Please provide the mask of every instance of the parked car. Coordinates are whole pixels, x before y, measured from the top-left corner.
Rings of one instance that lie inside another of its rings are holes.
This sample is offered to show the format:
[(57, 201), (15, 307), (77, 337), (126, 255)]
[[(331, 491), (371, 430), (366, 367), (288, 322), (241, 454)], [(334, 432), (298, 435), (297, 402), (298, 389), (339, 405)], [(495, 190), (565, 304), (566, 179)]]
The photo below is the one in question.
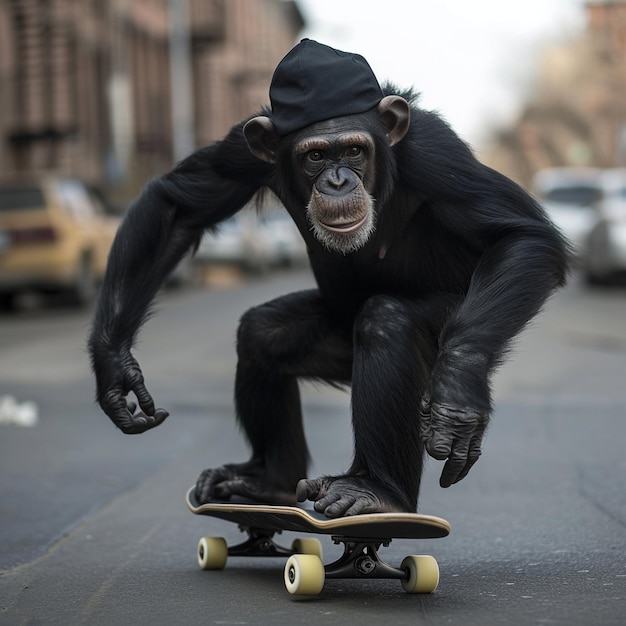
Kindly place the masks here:
[(286, 211), (281, 208), (265, 209), (259, 212), (251, 207), (242, 211), (220, 224), (216, 232), (207, 232), (203, 237), (195, 256), (196, 263), (234, 264), (247, 271), (258, 274), (266, 272), (272, 267), (296, 265), (305, 262), (307, 258), (306, 246), (295, 225)]
[(282, 206), (262, 211), (259, 218), (259, 229), (268, 244), (270, 252), (270, 263), (275, 266), (285, 266), (289, 267), (305, 264), (308, 260), (307, 246), (290, 216)]
[(18, 294), (25, 291), (35, 291), (45, 293), (66, 293), (73, 304), (82, 305), (91, 300), (104, 273), (109, 250), (119, 223), (119, 217), (108, 215), (100, 199), (79, 179), (49, 177), (31, 182), (17, 182), (0, 184), (0, 308), (11, 309)]
[(603, 197), (595, 206), (595, 217), (593, 226), (587, 238), (582, 264), (584, 273), (588, 282), (599, 284), (622, 281), (626, 278), (626, 168), (617, 168), (604, 171), (602, 175)]
[(551, 219), (572, 244), (574, 252), (579, 258), (582, 254), (589, 235), (597, 218), (595, 206), (603, 197), (603, 191), (602, 170), (594, 168), (563, 167), (561, 168), (546, 168), (539, 171), (535, 176), (533, 182), (533, 191)]
[(195, 255), (195, 263), (218, 264), (231, 264), (253, 273), (263, 273), (270, 267), (272, 255), (269, 242), (260, 228), (258, 215), (252, 210), (244, 210), (221, 223), (215, 232), (208, 232), (203, 236)]

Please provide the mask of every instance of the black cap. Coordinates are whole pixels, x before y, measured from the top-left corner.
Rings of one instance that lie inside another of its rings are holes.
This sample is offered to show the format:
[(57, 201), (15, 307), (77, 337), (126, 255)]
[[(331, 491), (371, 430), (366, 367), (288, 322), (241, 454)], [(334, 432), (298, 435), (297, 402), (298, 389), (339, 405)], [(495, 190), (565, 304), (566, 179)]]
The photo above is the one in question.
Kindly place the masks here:
[(284, 57), (275, 70), (270, 87), (270, 99), (272, 107), (272, 119), (278, 133), (282, 135), (301, 129), (311, 124), (336, 117), (364, 112), (375, 107), (384, 96), (379, 84), (369, 64), (361, 55), (340, 51), (309, 39), (304, 39)]

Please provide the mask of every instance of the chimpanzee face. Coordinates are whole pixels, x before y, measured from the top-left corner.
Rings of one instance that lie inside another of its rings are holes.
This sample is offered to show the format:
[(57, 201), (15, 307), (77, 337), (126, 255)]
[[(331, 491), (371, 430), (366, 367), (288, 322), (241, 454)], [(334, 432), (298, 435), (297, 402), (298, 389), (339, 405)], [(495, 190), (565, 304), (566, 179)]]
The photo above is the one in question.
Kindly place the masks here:
[(376, 162), (377, 156), (375, 132), (381, 135), (384, 146), (390, 146), (402, 139), (407, 131), (409, 122), (409, 107), (407, 102), (399, 96), (387, 96), (372, 112), (336, 118), (318, 122), (284, 137), (279, 137), (269, 117), (257, 117), (249, 121), (243, 129), (252, 152), (267, 162), (277, 163), (277, 154), (285, 154), (286, 141), (289, 174), (294, 180), (282, 180), (283, 172), (277, 172), (284, 186), (288, 186), (306, 207), (306, 216), (314, 236), (328, 249), (343, 254), (348, 254), (363, 247), (375, 230), (376, 218), (374, 191), (377, 171)]
[(316, 238), (329, 249), (345, 254), (361, 248), (373, 233), (375, 225), (374, 199), (371, 194), (375, 180), (375, 143), (370, 133), (364, 130), (355, 130), (352, 118), (338, 118), (313, 125), (297, 134), (293, 148), (293, 159), (300, 178), (300, 184), (308, 189), (307, 219)]

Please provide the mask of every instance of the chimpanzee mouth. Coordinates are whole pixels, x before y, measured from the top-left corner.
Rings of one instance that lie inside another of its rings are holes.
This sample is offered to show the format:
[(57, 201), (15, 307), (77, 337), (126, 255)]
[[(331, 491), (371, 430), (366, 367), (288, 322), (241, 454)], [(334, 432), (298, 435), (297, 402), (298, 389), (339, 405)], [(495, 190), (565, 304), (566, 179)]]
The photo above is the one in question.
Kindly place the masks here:
[(345, 255), (356, 251), (365, 245), (375, 230), (376, 216), (374, 210), (374, 200), (367, 194), (361, 203), (349, 206), (339, 206), (335, 203), (328, 205), (325, 201), (325, 197), (315, 198), (316, 202), (310, 202), (307, 206), (307, 218), (316, 239), (328, 250)]
[(320, 225), (324, 228), (332, 232), (341, 233), (351, 233), (361, 228), (368, 218), (367, 214), (361, 218), (357, 220), (343, 223), (337, 223), (331, 224), (320, 222)]

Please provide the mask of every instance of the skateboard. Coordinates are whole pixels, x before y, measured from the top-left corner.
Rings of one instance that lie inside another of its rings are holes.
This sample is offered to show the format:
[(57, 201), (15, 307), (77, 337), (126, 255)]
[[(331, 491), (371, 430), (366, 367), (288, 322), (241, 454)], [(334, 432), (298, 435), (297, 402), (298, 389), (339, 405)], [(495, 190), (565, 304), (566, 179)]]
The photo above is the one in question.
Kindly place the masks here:
[[(429, 555), (406, 556), (399, 567), (393, 567), (381, 559), (378, 553), (381, 546), (388, 546), (393, 539), (425, 539), (446, 537), (451, 531), (450, 524), (443, 518), (427, 515), (407, 513), (386, 513), (366, 514), (330, 519), (312, 509), (296, 506), (265, 505), (242, 499), (198, 504), (193, 487), (187, 492), (186, 503), (191, 513), (213, 517), (237, 524), (248, 538), (240, 544), (228, 546), (224, 538), (204, 537), (198, 543), (198, 564), (204, 570), (219, 570), (225, 567), (228, 557), (245, 556), (262, 556), (285, 557), (284, 580), (288, 592), (295, 595), (317, 595), (322, 591), (326, 579), (398, 579), (407, 593), (431, 593), (437, 588), (439, 581), (439, 568), (436, 559)], [(289, 549), (274, 542), (274, 535), (290, 530), (298, 533), (330, 535), (335, 544), (343, 546), (343, 555), (333, 563), (324, 565), (322, 559), (322, 545), (317, 538), (297, 538)]]

